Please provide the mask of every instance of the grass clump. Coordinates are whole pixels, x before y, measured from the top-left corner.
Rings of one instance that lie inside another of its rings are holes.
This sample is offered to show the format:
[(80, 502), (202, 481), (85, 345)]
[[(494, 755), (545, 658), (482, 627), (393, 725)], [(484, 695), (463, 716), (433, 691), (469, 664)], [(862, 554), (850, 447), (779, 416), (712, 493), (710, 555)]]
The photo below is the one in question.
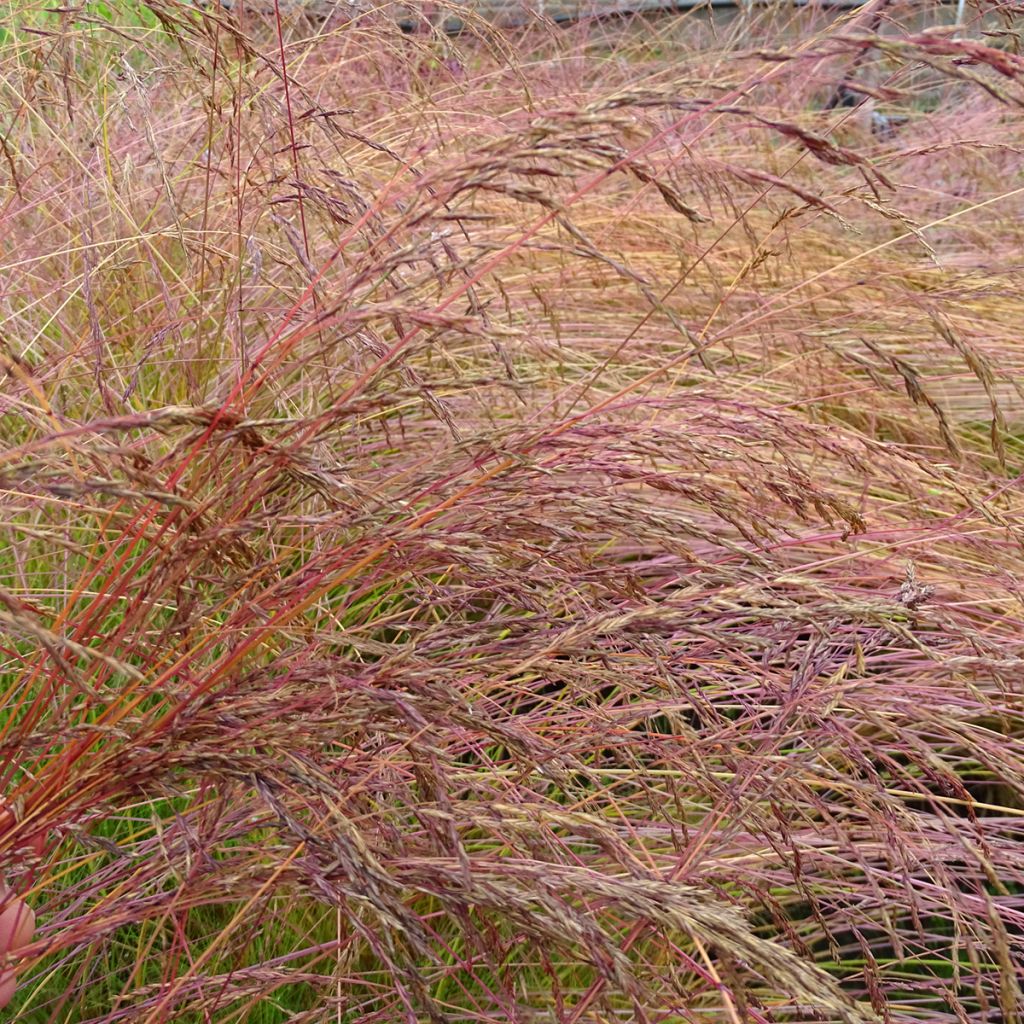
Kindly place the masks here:
[[(471, 18), (462, 36), (400, 32), (390, 11), (318, 19), (152, 0), (61, 9), (9, 4), (2, 17), (0, 235), (0, 739), (8, 814), (0, 842), (4, 879), (38, 914), (37, 936), (19, 951), (19, 1021), (697, 1021), (1011, 1021), (1018, 1010), (1024, 929), (1020, 456), (1021, 71), (1016, 23), (982, 10), (964, 33), (933, 30), (896, 2), (878, 19), (771, 7), (720, 25), (700, 18), (497, 27)], [(828, 105), (844, 75), (864, 102)]]

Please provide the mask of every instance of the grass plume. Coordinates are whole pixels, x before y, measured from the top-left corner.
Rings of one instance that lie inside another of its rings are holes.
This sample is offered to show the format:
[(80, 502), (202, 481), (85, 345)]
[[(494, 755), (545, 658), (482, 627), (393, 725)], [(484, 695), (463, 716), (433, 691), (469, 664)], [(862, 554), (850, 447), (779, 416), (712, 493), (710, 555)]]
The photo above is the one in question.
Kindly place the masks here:
[[(443, 8), (401, 33), (390, 8), (342, 17), (114, 0), (73, 8), (7, 4), (0, 23), (0, 722), (3, 880), (34, 907), (40, 928), (20, 954), (19, 1021), (473, 1022), (1014, 1021), (1024, 960), (1021, 440), (1022, 91), (1019, 25), (1002, 6), (978, 11), (962, 32), (937, 29), (907, 4), (837, 14), (770, 6), (722, 23), (705, 15), (498, 27), (473, 17), (457, 38), (439, 32)], [(828, 104), (845, 75), (859, 99)]]

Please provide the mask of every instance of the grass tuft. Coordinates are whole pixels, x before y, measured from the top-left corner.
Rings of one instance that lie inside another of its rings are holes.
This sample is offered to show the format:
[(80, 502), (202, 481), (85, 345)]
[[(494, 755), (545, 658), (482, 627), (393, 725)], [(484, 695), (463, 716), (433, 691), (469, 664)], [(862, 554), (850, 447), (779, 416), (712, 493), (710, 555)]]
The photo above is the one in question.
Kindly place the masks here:
[(462, 10), (463, 33), (444, 35), (448, 7), (418, 10), (403, 33), (393, 10), (300, 13), (284, 3), (230, 10), (167, 0), (54, 8), (32, 0), (0, 7), (0, 761), (1, 881), (36, 911), (38, 932), (18, 953), (17, 1019), (29, 1022), (663, 1022), (1009, 1022), (1017, 1019), (1024, 959), (1024, 611), (1022, 318), (1024, 80), (1019, 19), (993, 4), (956, 30), (908, 3), (829, 13), (810, 7), (497, 26)]

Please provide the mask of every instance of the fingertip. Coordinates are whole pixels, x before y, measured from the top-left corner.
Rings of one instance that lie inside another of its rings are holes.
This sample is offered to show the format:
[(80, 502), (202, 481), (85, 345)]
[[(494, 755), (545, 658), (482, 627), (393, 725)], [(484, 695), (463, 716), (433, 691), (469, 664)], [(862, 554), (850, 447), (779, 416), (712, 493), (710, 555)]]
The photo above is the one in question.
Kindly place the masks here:
[(6, 894), (1, 894), (0, 901), (9, 900), (0, 913), (0, 955), (15, 951), (30, 942), (35, 930), (35, 914), (25, 902), (17, 897), (11, 898)]
[(16, 990), (17, 981), (12, 972), (8, 971), (0, 975), (0, 1008), (7, 1006), (13, 998)]

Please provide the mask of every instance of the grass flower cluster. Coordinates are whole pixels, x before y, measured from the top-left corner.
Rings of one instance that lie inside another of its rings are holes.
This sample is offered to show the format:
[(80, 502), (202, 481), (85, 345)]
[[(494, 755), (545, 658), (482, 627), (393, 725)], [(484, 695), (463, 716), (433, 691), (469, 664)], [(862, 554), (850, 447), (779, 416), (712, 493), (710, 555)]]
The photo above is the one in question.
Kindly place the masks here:
[(948, 27), (950, 11), (880, 0), (846, 13), (775, 5), (737, 13), (497, 26), (471, 16), (459, 37), (442, 35), (437, 4), (402, 33), (396, 9), (299, 14), (282, 3), (228, 11), (171, 0), (107, 0), (60, 7), (20, 0), (0, 6), (0, 768), (0, 872), (7, 915), (31, 906), (37, 930), (0, 938), (8, 1011), (22, 1022), (320, 1024), (796, 1022), (975, 1024), (1018, 1021), (1024, 960), (1024, 292), (1024, 78), (1019, 13), (995, 3)]

